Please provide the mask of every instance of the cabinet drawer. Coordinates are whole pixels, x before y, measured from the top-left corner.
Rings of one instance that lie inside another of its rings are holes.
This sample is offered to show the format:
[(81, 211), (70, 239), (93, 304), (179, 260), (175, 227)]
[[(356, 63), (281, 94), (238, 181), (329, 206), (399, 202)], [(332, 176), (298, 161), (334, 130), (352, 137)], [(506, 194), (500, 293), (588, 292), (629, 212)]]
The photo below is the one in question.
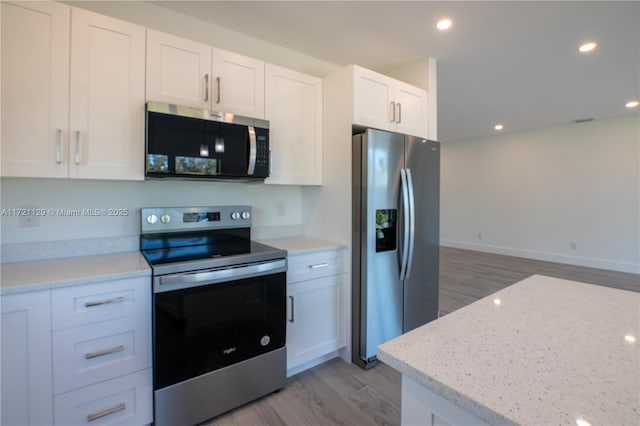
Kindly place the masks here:
[(147, 368), (151, 366), (150, 343), (151, 332), (150, 323), (150, 315), (143, 312), (134, 317), (112, 320), (84, 326), (55, 331), (53, 335), (54, 384), (54, 394), (58, 394), (76, 389)]
[(137, 312), (146, 312), (150, 314), (151, 286), (150, 277), (141, 277), (108, 282), (57, 289), (52, 292), (52, 315), (53, 329), (55, 330), (130, 316)]
[(345, 249), (338, 249), (336, 250), (329, 250), (313, 253), (301, 255), (290, 255), (288, 258), (288, 263), (287, 282), (290, 283), (308, 280), (337, 274), (346, 272), (345, 257)]
[(56, 425), (145, 425), (152, 422), (152, 395), (151, 368), (105, 382), (54, 397), (54, 421)]

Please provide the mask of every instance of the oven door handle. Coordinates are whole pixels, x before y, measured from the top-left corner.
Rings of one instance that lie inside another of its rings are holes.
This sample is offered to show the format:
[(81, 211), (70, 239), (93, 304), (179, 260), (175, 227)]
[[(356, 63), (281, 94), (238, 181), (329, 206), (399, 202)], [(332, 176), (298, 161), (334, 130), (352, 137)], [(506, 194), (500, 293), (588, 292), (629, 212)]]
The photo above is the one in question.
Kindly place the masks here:
[(286, 259), (280, 259), (278, 260), (213, 269), (209, 270), (187, 273), (172, 274), (159, 277), (158, 284), (153, 286), (156, 293), (206, 285), (246, 278), (287, 271), (287, 263)]

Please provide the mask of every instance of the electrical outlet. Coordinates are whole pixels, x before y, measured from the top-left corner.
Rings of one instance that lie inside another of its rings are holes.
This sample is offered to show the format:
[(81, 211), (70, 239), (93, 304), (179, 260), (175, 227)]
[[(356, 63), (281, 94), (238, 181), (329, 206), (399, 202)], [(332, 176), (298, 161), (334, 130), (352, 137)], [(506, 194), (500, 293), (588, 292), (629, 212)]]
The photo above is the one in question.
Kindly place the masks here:
[(575, 242), (571, 242), (570, 245), (570, 249), (572, 250), (576, 250), (577, 248), (577, 246)]
[(478, 233), (477, 235), (477, 239), (479, 240), (483, 240), (483, 235), (482, 233)]
[(38, 206), (32, 205), (27, 206), (19, 206), (18, 210), (21, 212), (18, 221), (18, 228), (35, 228), (40, 226), (40, 217), (34, 214), (40, 210)]
[(283, 201), (278, 201), (277, 204), (277, 215), (280, 216), (286, 216), (286, 203)]

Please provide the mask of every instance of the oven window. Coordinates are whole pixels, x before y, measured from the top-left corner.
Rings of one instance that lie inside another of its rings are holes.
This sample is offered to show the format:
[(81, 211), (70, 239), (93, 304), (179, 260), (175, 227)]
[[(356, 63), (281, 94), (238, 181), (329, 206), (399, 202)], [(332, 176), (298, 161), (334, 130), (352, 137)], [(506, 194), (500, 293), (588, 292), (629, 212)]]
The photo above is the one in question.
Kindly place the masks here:
[(278, 273), (243, 280), (154, 294), (154, 364), (155, 390), (285, 346), (286, 333), (286, 273)]

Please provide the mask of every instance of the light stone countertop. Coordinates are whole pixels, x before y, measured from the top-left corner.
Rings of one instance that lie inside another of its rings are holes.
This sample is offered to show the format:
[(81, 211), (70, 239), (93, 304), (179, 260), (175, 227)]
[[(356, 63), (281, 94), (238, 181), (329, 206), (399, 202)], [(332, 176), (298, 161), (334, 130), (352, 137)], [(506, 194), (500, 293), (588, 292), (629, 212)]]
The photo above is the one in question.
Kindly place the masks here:
[(101, 282), (129, 278), (151, 276), (151, 269), (139, 251), (131, 252), (116, 253), (42, 260), (37, 260), (0, 264), (0, 295), (6, 295)]
[[(464, 410), (491, 424), (554, 425), (575, 425), (579, 418), (593, 425), (640, 425), (640, 293), (615, 289), (572, 281), (535, 275), (397, 338), (378, 347), (378, 358)], [(624, 336), (634, 336), (637, 342), (627, 341)]]
[(300, 236), (292, 237), (268, 239), (259, 240), (259, 242), (287, 251), (289, 255), (295, 255), (311, 253), (323, 250), (331, 249), (346, 248), (347, 244), (312, 237)]

